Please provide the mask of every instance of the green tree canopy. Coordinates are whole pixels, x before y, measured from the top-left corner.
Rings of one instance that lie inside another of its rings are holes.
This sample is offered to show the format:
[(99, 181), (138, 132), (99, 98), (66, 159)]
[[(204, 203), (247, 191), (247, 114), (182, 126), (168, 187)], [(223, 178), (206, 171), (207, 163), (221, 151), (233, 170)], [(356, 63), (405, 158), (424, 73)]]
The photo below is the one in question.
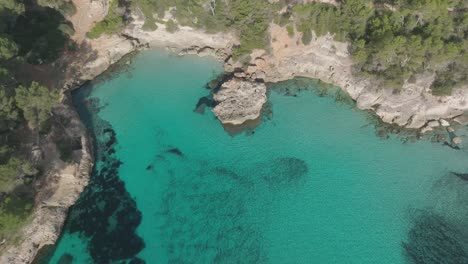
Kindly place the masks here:
[(5, 36), (0, 35), (0, 60), (7, 60), (11, 58), (17, 54), (18, 50), (18, 49), (15, 43), (7, 37)]
[(58, 92), (56, 91), (51, 92), (44, 86), (39, 85), (37, 82), (32, 82), (29, 87), (20, 85), (16, 90), (16, 97), (15, 95), (16, 104), (22, 111), (24, 117), (32, 129), (36, 129), (42, 124), (50, 118), (51, 114), (52, 107), (56, 105), (59, 101), (60, 96)]

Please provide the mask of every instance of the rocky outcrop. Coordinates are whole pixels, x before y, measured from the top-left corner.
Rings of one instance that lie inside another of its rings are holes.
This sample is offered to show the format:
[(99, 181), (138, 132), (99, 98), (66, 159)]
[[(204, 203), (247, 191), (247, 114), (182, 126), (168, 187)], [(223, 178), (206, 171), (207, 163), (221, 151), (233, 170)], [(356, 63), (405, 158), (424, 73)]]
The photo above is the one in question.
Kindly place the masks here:
[(214, 113), (223, 124), (240, 125), (248, 121), (257, 119), (261, 114), (263, 105), (266, 101), (266, 84), (234, 78), (222, 84), (221, 88), (212, 96), (217, 103), (213, 110)]
[(225, 66), (225, 70), (233, 72), (236, 76), (254, 79), (262, 79), (267, 82), (276, 82), (290, 79), (296, 77), (307, 77), (320, 80), (340, 87), (344, 90), (356, 101), (358, 108), (365, 110), (372, 110), (385, 122), (409, 128), (419, 128), (424, 126), (428, 121), (456, 117), (461, 115), (468, 110), (468, 89), (458, 89), (450, 96), (441, 97), (432, 95), (429, 89), (434, 77), (430, 74), (423, 74), (418, 76), (413, 80), (406, 82), (398, 92), (384, 87), (383, 83), (373, 79), (364, 77), (353, 73), (353, 62), (346, 43), (336, 42), (330, 35), (318, 37), (314, 37), (313, 41), (308, 45), (303, 45), (300, 39), (300, 33), (290, 38), (285, 28), (272, 24), (270, 28), (271, 36), (271, 52), (268, 53), (262, 50), (256, 50), (251, 55), (251, 60), (248, 67), (240, 69), (233, 61), (228, 61)]

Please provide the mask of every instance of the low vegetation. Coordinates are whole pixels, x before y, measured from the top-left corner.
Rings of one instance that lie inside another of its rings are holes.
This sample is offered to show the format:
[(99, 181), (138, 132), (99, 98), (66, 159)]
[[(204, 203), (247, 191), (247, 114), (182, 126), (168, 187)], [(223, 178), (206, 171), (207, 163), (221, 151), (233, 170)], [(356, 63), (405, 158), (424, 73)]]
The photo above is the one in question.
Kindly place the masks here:
[(118, 0), (111, 0), (110, 2), (109, 11), (106, 17), (101, 21), (96, 24), (87, 35), (88, 37), (93, 39), (99, 37), (103, 34), (111, 34), (115, 33), (119, 31), (123, 28), (124, 24), (124, 8), (120, 7)]
[[(194, 0), (190, 1), (178, 0), (138, 0), (133, 2), (133, 8), (142, 12), (144, 15), (148, 24), (154, 24), (155, 20), (155, 16), (160, 20), (164, 18), (167, 13), (175, 19), (179, 25), (203, 29), (211, 33), (226, 31), (235, 31), (240, 37), (241, 45), (235, 49), (234, 57), (241, 57), (248, 54), (254, 48), (268, 48), (268, 38), (267, 33), (268, 25), (272, 19), (279, 5), (272, 5), (266, 0), (233, 0), (229, 1), (217, 0)], [(169, 23), (169, 28), (173, 29), (171, 19), (166, 23)], [(147, 28), (151, 26), (145, 24)]]

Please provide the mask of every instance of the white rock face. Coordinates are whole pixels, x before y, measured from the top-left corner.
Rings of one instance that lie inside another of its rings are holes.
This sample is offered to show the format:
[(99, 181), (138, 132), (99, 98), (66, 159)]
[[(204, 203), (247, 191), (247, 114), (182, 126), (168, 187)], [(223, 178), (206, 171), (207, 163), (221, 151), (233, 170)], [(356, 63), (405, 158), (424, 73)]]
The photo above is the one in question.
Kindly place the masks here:
[(263, 105), (266, 101), (266, 84), (248, 81), (235, 78), (224, 83), (219, 91), (213, 95), (214, 99), (218, 104), (213, 109), (214, 113), (223, 124), (240, 125), (249, 120), (254, 120), (260, 117)]
[[(289, 37), (285, 29), (271, 23), (270, 28), (271, 40), (271, 52), (267, 54), (264, 50), (256, 50), (251, 55), (250, 66), (246, 72), (247, 76), (251, 72), (262, 72), (262, 76), (266, 82), (275, 82), (287, 80), (296, 77), (307, 77), (317, 79), (340, 87), (348, 93), (356, 102), (359, 108), (365, 110), (373, 110), (384, 122), (397, 124), (409, 128), (421, 128), (430, 120), (436, 120), (442, 118), (451, 118), (461, 115), (468, 110), (468, 88), (455, 90), (451, 96), (440, 97), (432, 95), (429, 88), (435, 76), (428, 74), (418, 75), (413, 82), (406, 82), (399, 93), (394, 93), (392, 89), (385, 88), (382, 83), (368, 78), (364, 78), (352, 73), (353, 62), (346, 43), (333, 41), (332, 36), (328, 35), (314, 38), (309, 45), (302, 45), (300, 32), (293, 37)], [(231, 69), (234, 65), (227, 65)]]
[[(137, 39), (142, 43), (148, 43), (150, 47), (155, 47), (168, 48), (175, 51), (180, 51), (192, 47), (198, 47), (200, 50), (200, 55), (216, 55), (209, 53), (210, 49), (213, 53), (220, 49), (229, 49), (234, 45), (240, 43), (233, 34), (227, 33), (208, 34), (203, 32), (203, 31), (184, 26), (180, 26), (178, 31), (171, 33), (165, 30), (165, 25), (163, 24), (157, 23), (158, 29), (151, 31), (143, 30), (144, 20), (134, 14), (132, 24), (127, 27), (125, 31), (125, 34)], [(192, 54), (197, 54), (197, 50)]]

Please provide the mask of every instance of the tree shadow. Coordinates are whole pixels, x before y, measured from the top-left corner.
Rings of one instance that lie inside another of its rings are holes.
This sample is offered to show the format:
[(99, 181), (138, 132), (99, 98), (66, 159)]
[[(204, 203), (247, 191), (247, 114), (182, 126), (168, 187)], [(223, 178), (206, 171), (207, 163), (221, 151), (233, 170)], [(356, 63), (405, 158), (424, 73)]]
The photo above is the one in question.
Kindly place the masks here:
[(66, 47), (72, 43), (68, 34), (73, 34), (73, 27), (58, 10), (47, 7), (42, 7), (32, 2), (25, 4), (25, 12), (18, 16), (13, 27), (10, 27), (10, 33), (17, 44), (19, 48), (19, 55), (25, 57), (27, 62), (33, 64), (38, 64), (51, 63), (61, 56)]

